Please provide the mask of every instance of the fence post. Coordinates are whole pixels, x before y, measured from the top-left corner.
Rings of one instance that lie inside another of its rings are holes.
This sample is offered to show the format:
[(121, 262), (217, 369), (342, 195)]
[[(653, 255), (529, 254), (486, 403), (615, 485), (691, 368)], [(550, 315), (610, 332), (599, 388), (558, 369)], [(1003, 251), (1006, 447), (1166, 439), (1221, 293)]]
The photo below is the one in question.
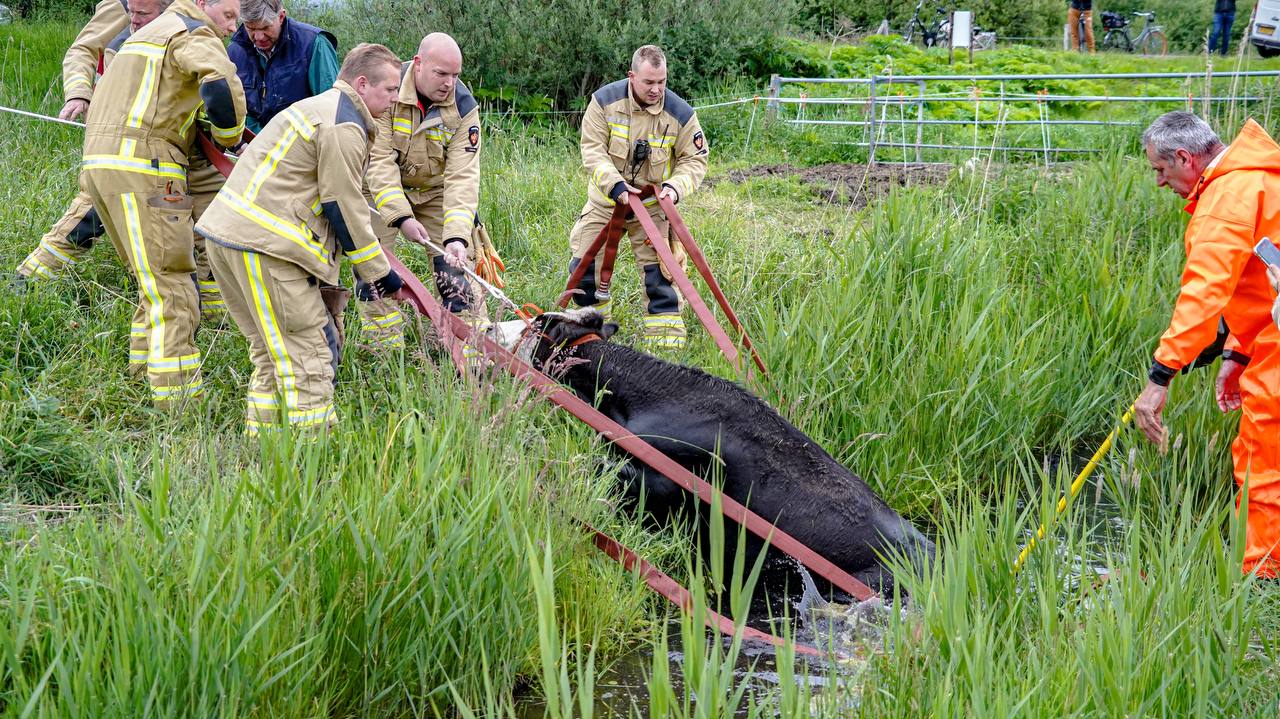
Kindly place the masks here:
[(919, 98), (917, 104), (916, 146), (915, 148), (916, 164), (922, 163), (921, 150), (922, 134), (924, 117), (926, 86), (926, 81), (918, 81)]
[(767, 117), (770, 121), (776, 119), (779, 104), (776, 99), (780, 96), (781, 88), (780, 74), (775, 73), (770, 76), (767, 109)]
[(875, 158), (878, 129), (876, 123), (876, 101), (877, 95), (876, 91), (877, 81), (877, 76), (873, 74), (870, 81), (869, 110), (868, 116), (870, 133), (869, 142), (869, 154), (868, 163), (871, 167), (875, 165)]

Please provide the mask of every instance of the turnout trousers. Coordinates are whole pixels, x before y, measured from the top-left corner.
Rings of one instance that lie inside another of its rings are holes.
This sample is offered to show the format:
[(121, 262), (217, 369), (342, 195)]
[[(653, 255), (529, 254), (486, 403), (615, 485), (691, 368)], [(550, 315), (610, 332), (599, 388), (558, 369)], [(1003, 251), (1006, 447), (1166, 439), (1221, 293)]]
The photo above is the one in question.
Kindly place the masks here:
[(138, 283), (138, 301), (131, 326), (129, 363), (131, 375), (145, 375), (152, 389), (154, 405), (168, 409), (203, 393), (200, 353), (194, 342), (200, 312), (197, 287), (192, 214), (194, 201), (186, 191), (185, 170), (178, 164), (154, 161), (149, 170), (84, 169), (80, 180), (118, 253)]
[(254, 369), (247, 396), (246, 431), (252, 435), (280, 428), (285, 424), (297, 429), (320, 428), (336, 424), (337, 416), (333, 402), (337, 367), (342, 353), (337, 325), (325, 304), (318, 281), (298, 265), (264, 254), (227, 247), (211, 241), (207, 243), (211, 266), (219, 279), (228, 312), (247, 340)]
[(1235, 481), (1243, 493), (1247, 481), (1248, 509), (1246, 543), (1243, 570), (1247, 572), (1257, 568), (1261, 577), (1280, 577), (1280, 335), (1275, 328), (1269, 328), (1261, 334), (1255, 344), (1253, 358), (1241, 377), (1242, 413), (1238, 434), (1232, 446)]
[[(61, 217), (19, 265), (16, 272), (29, 279), (46, 280), (58, 276), (63, 270), (76, 264), (91, 250), (94, 244), (106, 231), (88, 193), (82, 190), (77, 194)], [(188, 190), (193, 202), (192, 211), (193, 223), (197, 222), (221, 187), (224, 179), (211, 164), (201, 158), (188, 169)], [(205, 253), (203, 238), (195, 235), (194, 242), (196, 272), (202, 315), (207, 318), (215, 318), (223, 313), (223, 304)]]
[[(686, 340), (686, 330), (680, 312), (684, 301), (672, 283), (670, 274), (661, 264), (657, 253), (637, 219), (632, 216), (625, 225), (624, 233), (630, 241), (633, 255), (641, 273), (646, 304), (642, 342), (647, 350), (683, 348)], [(609, 222), (614, 209), (588, 202), (584, 207), (571, 232), (570, 245), (572, 256), (569, 266), (570, 275), (575, 270), (592, 243)], [(597, 255), (594, 268), (585, 273), (573, 300), (578, 306), (595, 306), (608, 318), (611, 314), (611, 287), (601, 287), (600, 274), (605, 255), (602, 250)], [(664, 213), (655, 206), (649, 208), (650, 217), (656, 226), (660, 237), (667, 241), (682, 270), (686, 267), (686, 255), (682, 244), (669, 238), (669, 223)]]
[[(403, 325), (405, 321), (396, 301), (389, 298), (376, 299), (367, 283), (357, 280), (356, 287), (357, 304), (361, 318), (361, 342), (374, 350), (404, 347)], [(425, 248), (431, 256), (434, 281), (443, 305), (451, 312), (460, 316), (471, 324), (485, 325), (488, 319), (479, 314), (478, 289), (463, 271), (451, 265), (433, 249)], [(422, 223), (432, 241), (443, 247), (442, 235), (444, 230), (443, 187), (427, 190), (406, 190), (415, 218)], [(396, 228), (383, 224), (377, 212), (371, 210), (374, 223), (374, 230), (384, 250), (393, 251), (400, 231)], [(473, 238), (468, 238), (468, 257), (474, 261), (474, 254), (477, 243)], [(474, 353), (467, 347), (468, 355)]]

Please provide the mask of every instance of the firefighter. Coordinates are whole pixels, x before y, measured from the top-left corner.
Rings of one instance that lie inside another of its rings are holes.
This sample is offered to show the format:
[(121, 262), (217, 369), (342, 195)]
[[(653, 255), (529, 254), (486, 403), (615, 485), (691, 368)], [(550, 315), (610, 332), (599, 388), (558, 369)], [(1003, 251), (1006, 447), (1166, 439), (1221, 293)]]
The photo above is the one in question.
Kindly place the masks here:
[[(105, 231), (88, 195), (82, 189), (65, 213), (18, 268), (18, 278), (22, 284), (33, 278), (48, 279), (56, 276), (64, 267), (78, 262), (92, 247)], [(198, 146), (193, 145), (188, 161), (188, 192), (193, 200), (192, 218), (197, 219), (221, 187), (223, 177), (208, 160)], [(99, 64), (104, 72), (124, 42), (142, 26), (159, 16), (173, 0), (135, 0), (129, 5), (127, 26), (103, 48)], [(202, 318), (215, 319), (221, 315), (223, 305), (216, 282), (210, 272), (202, 241), (197, 236), (194, 240), (197, 280)], [(104, 3), (99, 7), (120, 7), (118, 2), (111, 4)], [(74, 110), (70, 101), (62, 113)]]
[[(473, 312), (479, 298), (461, 268), (468, 264), (468, 254), (485, 260), (492, 251), (477, 220), (480, 174), (481, 132), (478, 103), (460, 78), (463, 54), (453, 38), (440, 32), (423, 37), (416, 56), (402, 67), (399, 95), (388, 113), (378, 121), (378, 135), (372, 151), (366, 182), (371, 203), (377, 211), (375, 229), (385, 248), (392, 249), (397, 233), (420, 244), (430, 241), (444, 250), (444, 255), (429, 247), (436, 285), (446, 309), (465, 315), (474, 323), (482, 322)], [(374, 298), (365, 283), (357, 284), (363, 343), (373, 349), (402, 348), (404, 319), (394, 303)]]
[(201, 356), (193, 341), (199, 315), (192, 213), (194, 202), (187, 190), (187, 160), (193, 146), (196, 118), (203, 105), (214, 140), (226, 148), (239, 145), (243, 129), (244, 99), (240, 83), (221, 41), (233, 31), (239, 14), (239, 0), (175, 0), (161, 16), (133, 34), (122, 46), (102, 79), (87, 118), (81, 186), (88, 193), (117, 250), (138, 281), (139, 302), (131, 333), (130, 370), (147, 376), (157, 408), (168, 408), (202, 394)]
[[(582, 121), (580, 146), (584, 169), (590, 174), (586, 202), (571, 232), (569, 273), (573, 273), (589, 246), (609, 221), (615, 205), (644, 185), (659, 185), (661, 194), (678, 203), (692, 194), (704, 178), (708, 160), (708, 145), (692, 106), (666, 87), (668, 70), (662, 49), (648, 44), (635, 51), (627, 78), (601, 87), (592, 96)], [(649, 349), (682, 349), (687, 334), (680, 313), (682, 300), (636, 219), (632, 216), (624, 227), (643, 278), (647, 306), (644, 321), (644, 345)], [(585, 274), (573, 298), (579, 306), (595, 306), (608, 316), (611, 305), (609, 287), (599, 286), (597, 278), (604, 256), (601, 252), (593, 269)], [(654, 197), (644, 201), (661, 237), (670, 242), (668, 224)], [(672, 249), (683, 269), (685, 258), (682, 244), (671, 242)]]
[(1248, 497), (1247, 529), (1243, 571), (1275, 578), (1280, 561), (1280, 449), (1280, 332), (1271, 315), (1275, 293), (1269, 285), (1264, 263), (1251, 252), (1260, 237), (1280, 237), (1280, 148), (1255, 121), (1249, 119), (1230, 146), (1224, 146), (1209, 125), (1192, 113), (1179, 111), (1162, 115), (1144, 132), (1143, 143), (1158, 184), (1189, 200), (1185, 210), (1192, 214), (1185, 235), (1186, 264), (1172, 319), (1155, 353), (1146, 387), (1135, 404), (1136, 423), (1151, 442), (1163, 443), (1168, 437), (1161, 418), (1171, 380), (1213, 342), (1221, 321), (1230, 329), (1214, 391), (1221, 411), (1243, 410), (1238, 434), (1232, 446), (1235, 482)]
[[(125, 0), (102, 0), (97, 6), (91, 19), (82, 29), (64, 55), (63, 66), (63, 84), (65, 103), (58, 116), (62, 120), (77, 120), (87, 111), (94, 94), (95, 78), (105, 70), (111, 55), (131, 29), (137, 29), (159, 16), (168, 4), (167, 0), (137, 0), (127, 7)], [(90, 248), (94, 240), (105, 231), (87, 193), (80, 191), (64, 213), (17, 268), (17, 279), (20, 287), (34, 278), (47, 279), (54, 277), (66, 266), (75, 264)]]
[(242, 0), (241, 17), (242, 25), (231, 38), (228, 54), (236, 66), (246, 94), (247, 110), (246, 127), (256, 134), (280, 111), (297, 101), (326, 91), (332, 87), (338, 73), (337, 40), (331, 32), (288, 17), (281, 0)]
[(379, 296), (392, 297), (403, 287), (400, 277), (391, 269), (371, 226), (370, 211), (362, 189), (364, 169), (376, 130), (374, 117), (383, 115), (395, 99), (400, 84), (400, 60), (384, 46), (364, 44), (347, 54), (333, 89), (296, 103), (275, 116), (247, 149), (196, 229), (207, 240), (212, 266), (221, 283), (230, 315), (248, 340), (254, 371), (247, 397), (247, 430), (251, 435), (286, 424), (295, 429), (322, 428), (337, 422), (332, 396), (342, 344), (341, 316), (348, 292), (338, 286), (340, 257), (345, 254), (356, 272)]

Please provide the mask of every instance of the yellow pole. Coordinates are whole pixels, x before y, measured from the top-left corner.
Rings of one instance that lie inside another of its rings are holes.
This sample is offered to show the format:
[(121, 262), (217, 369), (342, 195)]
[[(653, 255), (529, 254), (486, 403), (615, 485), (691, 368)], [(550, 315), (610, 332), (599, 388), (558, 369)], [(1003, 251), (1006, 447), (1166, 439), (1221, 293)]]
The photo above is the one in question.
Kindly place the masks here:
[[(1135, 407), (1131, 405), (1121, 418), (1119, 426), (1113, 429), (1070, 486), (1070, 498), (1075, 499), (1087, 479), (1093, 472), (1102, 459), (1110, 450), (1120, 430), (1129, 424), (1133, 417)], [(1041, 524), (1035, 535), (1021, 551), (1014, 565), (1014, 573), (1019, 571), (1032, 550), (1036, 545), (1037, 541), (1043, 539), (1046, 533), (1046, 526)], [(1069, 498), (1065, 496), (1058, 501), (1054, 516), (1055, 520), (1065, 509)]]

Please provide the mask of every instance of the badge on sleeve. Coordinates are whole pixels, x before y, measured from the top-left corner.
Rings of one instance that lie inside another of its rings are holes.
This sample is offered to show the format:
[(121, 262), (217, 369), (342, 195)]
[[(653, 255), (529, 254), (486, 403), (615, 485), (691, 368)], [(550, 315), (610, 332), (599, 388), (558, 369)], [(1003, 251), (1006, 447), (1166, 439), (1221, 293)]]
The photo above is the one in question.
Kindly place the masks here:
[(478, 151), (478, 147), (480, 140), (480, 130), (478, 125), (472, 125), (468, 131), (468, 137), (469, 147), (464, 148), (466, 151), (474, 153)]
[(705, 140), (702, 132), (698, 130), (693, 137), (692, 140), (696, 150), (700, 153), (705, 152)]

